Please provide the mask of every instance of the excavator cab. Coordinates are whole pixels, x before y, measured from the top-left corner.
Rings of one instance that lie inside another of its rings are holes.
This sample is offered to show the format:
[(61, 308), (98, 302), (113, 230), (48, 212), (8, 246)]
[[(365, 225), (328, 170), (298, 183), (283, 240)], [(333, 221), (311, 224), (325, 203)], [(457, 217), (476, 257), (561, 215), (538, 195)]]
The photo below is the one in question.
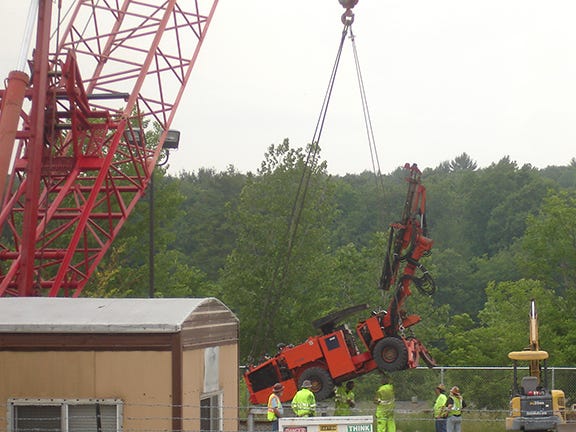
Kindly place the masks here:
[(521, 381), (520, 389), (520, 393), (524, 395), (531, 395), (529, 396), (535, 395), (544, 394), (544, 391), (542, 390), (542, 386), (540, 386), (539, 381), (537, 377), (531, 376), (524, 376)]

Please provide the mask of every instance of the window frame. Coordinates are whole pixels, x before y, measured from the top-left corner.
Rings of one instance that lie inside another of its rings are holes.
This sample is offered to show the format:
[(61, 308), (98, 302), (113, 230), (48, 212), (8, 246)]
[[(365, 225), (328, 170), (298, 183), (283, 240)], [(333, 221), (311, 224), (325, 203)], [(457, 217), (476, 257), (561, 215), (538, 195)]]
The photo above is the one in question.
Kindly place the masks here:
[[(218, 392), (214, 392), (206, 393), (201, 394), (199, 410), (200, 428), (200, 432), (208, 432), (223, 431), (223, 391)], [(203, 401), (209, 400), (210, 416), (210, 429), (207, 430), (203, 429), (202, 423), (204, 419), (202, 415), (202, 411), (205, 407), (203, 405)], [(216, 429), (212, 428), (213, 424), (217, 420), (217, 425)], [(216, 399), (217, 403), (215, 405), (212, 401)], [(216, 417), (214, 415), (216, 410)]]
[(7, 402), (7, 432), (15, 432), (15, 428), (16, 414), (15, 416), (16, 407), (23, 406), (36, 406), (40, 407), (47, 406), (60, 406), (60, 427), (62, 432), (69, 432), (69, 407), (80, 405), (92, 405), (96, 406), (98, 404), (116, 407), (116, 432), (122, 432), (123, 428), (123, 401), (119, 399), (76, 399), (54, 398), (10, 398)]

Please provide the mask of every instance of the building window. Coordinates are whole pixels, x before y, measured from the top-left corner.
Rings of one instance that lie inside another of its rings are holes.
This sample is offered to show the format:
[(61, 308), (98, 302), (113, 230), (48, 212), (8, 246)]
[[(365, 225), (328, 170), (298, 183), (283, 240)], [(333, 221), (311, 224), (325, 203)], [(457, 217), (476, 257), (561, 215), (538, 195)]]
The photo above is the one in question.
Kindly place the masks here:
[(63, 399), (10, 399), (8, 406), (9, 425), (8, 432), (82, 432), (86, 431), (103, 432), (122, 432), (122, 401), (115, 399), (89, 400), (85, 399), (71, 400)]
[(222, 411), (221, 394), (216, 394), (214, 395), (202, 397), (200, 401), (200, 432), (210, 432), (221, 431), (223, 427), (222, 420)]
[(204, 383), (203, 392), (207, 394), (210, 393), (215, 393), (219, 391), (219, 347), (209, 347), (204, 350)]

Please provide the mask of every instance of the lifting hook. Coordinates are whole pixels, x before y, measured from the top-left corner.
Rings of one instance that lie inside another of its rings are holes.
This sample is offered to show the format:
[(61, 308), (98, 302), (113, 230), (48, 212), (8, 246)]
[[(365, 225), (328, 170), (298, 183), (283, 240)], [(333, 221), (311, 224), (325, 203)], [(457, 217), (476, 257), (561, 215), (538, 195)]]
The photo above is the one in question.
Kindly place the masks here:
[(352, 9), (358, 2), (358, 0), (339, 0), (339, 2), (346, 10), (342, 16), (341, 15), (341, 20), (343, 24), (348, 26), (352, 24), (354, 20), (354, 15), (352, 11)]

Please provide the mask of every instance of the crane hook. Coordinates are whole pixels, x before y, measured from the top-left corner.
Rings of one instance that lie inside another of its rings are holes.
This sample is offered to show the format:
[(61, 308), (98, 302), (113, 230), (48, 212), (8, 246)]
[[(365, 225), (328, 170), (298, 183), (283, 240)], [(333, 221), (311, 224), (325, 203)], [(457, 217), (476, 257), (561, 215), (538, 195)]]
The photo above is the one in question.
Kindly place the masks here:
[(351, 9), (347, 9), (345, 13), (341, 15), (341, 20), (344, 25), (349, 26), (354, 22), (354, 15)]
[(339, 0), (339, 3), (346, 9), (345, 13), (341, 16), (341, 20), (343, 24), (349, 26), (353, 23), (354, 19), (354, 15), (352, 11), (352, 9), (358, 2), (358, 0)]

